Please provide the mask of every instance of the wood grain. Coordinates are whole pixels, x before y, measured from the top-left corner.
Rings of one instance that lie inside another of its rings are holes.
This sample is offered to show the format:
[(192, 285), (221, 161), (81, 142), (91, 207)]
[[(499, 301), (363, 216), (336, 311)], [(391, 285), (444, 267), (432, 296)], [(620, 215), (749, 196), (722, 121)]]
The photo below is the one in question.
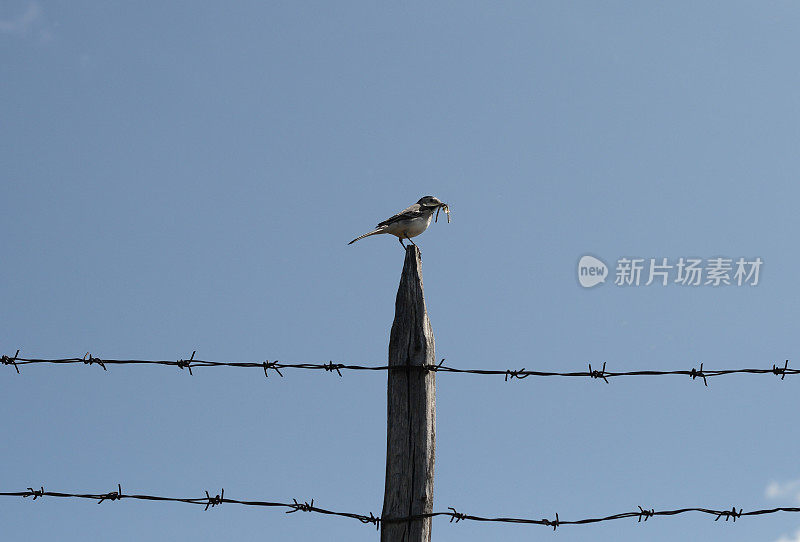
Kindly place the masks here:
[[(429, 542), (431, 535), (431, 518), (401, 522), (392, 522), (387, 520), (432, 512), (435, 450), (435, 371), (393, 369), (388, 371), (388, 408), (386, 477), (381, 529), (381, 542)], [(435, 365), (435, 342), (424, 299), (420, 251), (416, 246), (411, 245), (406, 248), (405, 260), (396, 299), (395, 317), (390, 336), (388, 364), (392, 367)]]

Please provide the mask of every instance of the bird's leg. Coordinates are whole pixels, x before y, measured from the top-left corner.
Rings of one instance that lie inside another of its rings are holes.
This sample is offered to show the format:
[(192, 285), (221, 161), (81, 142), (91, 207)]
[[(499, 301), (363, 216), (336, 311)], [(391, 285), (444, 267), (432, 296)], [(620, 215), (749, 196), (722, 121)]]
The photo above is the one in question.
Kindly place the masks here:
[(406, 239), (409, 240), (410, 243), (416, 247), (417, 246), (413, 241), (412, 239), (407, 236), (407, 233), (405, 233)]
[(400, 237), (398, 237), (398, 240), (405, 250), (406, 247), (403, 242), (403, 239)]

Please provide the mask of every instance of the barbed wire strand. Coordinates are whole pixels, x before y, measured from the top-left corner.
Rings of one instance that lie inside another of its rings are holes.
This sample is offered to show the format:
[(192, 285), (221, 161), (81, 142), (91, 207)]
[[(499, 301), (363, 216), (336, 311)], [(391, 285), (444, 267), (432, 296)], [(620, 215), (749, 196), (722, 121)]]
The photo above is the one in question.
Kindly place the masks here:
[(109, 365), (152, 365), (173, 366), (187, 370), (192, 375), (192, 369), (200, 367), (258, 368), (263, 370), (265, 377), (269, 378), (271, 369), (280, 377), (284, 376), (280, 369), (321, 370), (343, 376), (342, 371), (381, 371), (414, 369), (435, 372), (470, 374), (488, 376), (503, 376), (505, 381), (535, 377), (578, 377), (596, 379), (601, 379), (608, 384), (610, 378), (634, 376), (659, 376), (676, 375), (689, 376), (692, 380), (699, 379), (708, 387), (708, 378), (734, 374), (770, 374), (778, 376), (784, 381), (786, 375), (800, 375), (800, 369), (789, 368), (789, 360), (785, 360), (784, 365), (773, 364), (771, 368), (715, 369), (704, 369), (704, 364), (700, 363), (698, 368), (671, 370), (658, 370), (608, 371), (604, 361), (601, 369), (595, 369), (590, 362), (587, 371), (562, 372), (519, 369), (469, 369), (445, 366), (443, 358), (438, 365), (406, 366), (370, 366), (329, 362), (325, 363), (290, 363), (277, 361), (249, 362), (215, 361), (195, 359), (195, 350), (189, 359), (165, 360), (117, 359), (103, 359), (93, 356), (88, 352), (82, 357), (48, 359), (40, 358), (20, 358), (18, 349), (14, 356), (1, 355), (0, 362), (4, 365), (13, 365), (17, 373), (21, 375), (20, 366), (36, 364), (96, 364), (107, 371)]
[(372, 524), (379, 528), (381, 523), (397, 523), (439, 517), (450, 517), (450, 523), (464, 521), (542, 525), (555, 529), (563, 525), (583, 525), (629, 518), (637, 518), (638, 523), (656, 516), (671, 516), (693, 512), (714, 516), (716, 521), (722, 519), (735, 521), (745, 516), (755, 516), (785, 512), (800, 512), (800, 507), (780, 507), (747, 511), (733, 507), (729, 510), (719, 510), (707, 508), (691, 507), (668, 510), (657, 510), (644, 508), (639, 505), (638, 510), (600, 517), (571, 520), (560, 519), (557, 512), (554, 519), (541, 519), (510, 517), (485, 517), (458, 512), (454, 507), (448, 507), (448, 511), (441, 511), (396, 518), (382, 518), (371, 513), (363, 514), (335, 511), (315, 506), (313, 500), (300, 502), (294, 499), (292, 503), (233, 499), (224, 495), (224, 489), (213, 497), (206, 489), (204, 497), (170, 497), (142, 494), (124, 494), (119, 483), (116, 491), (105, 493), (77, 493), (46, 491), (42, 485), (39, 490), (29, 487), (25, 491), (7, 492), (0, 492), (0, 496), (31, 498), (35, 500), (45, 497), (68, 498), (95, 500), (99, 504), (104, 502), (126, 499), (193, 504), (204, 506), (204, 511), (222, 504), (233, 504), (247, 506), (286, 508), (285, 513), (308, 512), (354, 519), (366, 524)]

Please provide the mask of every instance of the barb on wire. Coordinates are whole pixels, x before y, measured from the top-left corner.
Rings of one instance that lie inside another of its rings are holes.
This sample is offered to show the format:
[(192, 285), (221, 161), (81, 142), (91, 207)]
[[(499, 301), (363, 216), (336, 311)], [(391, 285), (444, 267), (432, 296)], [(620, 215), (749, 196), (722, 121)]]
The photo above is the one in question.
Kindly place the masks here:
[(694, 380), (698, 377), (702, 378), (705, 386), (708, 387), (708, 385), (705, 373), (703, 371), (703, 363), (701, 362), (699, 371), (694, 368), (691, 369), (690, 375), (692, 379), (693, 380)]
[(556, 513), (556, 520), (552, 521), (545, 519), (542, 520), (543, 524), (547, 526), (552, 526), (554, 532), (557, 528), (561, 523), (559, 519), (558, 513)]
[(785, 380), (784, 379), (786, 375), (786, 371), (788, 370), (788, 358), (785, 362), (785, 363), (783, 368), (779, 368), (774, 363), (772, 371), (775, 375), (779, 375), (781, 376), (781, 380)]
[(606, 377), (605, 370), (606, 366), (606, 362), (603, 362), (603, 366), (601, 370), (592, 370), (591, 362), (589, 365), (589, 371), (591, 378), (602, 378), (607, 384), (609, 383)]
[(123, 495), (121, 488), (121, 484), (118, 484), (118, 491), (113, 491), (106, 494), (102, 496), (98, 503), (99, 505), (105, 500), (110, 500), (112, 501), (121, 499)]
[(204, 506), (204, 511), (223, 503), (247, 506), (285, 508), (287, 515), (299, 511), (354, 519), (364, 524), (375, 525), (377, 529), (383, 523), (406, 522), (439, 517), (449, 518), (450, 524), (466, 521), (539, 525), (555, 529), (565, 525), (585, 525), (635, 517), (640, 524), (655, 516), (672, 516), (690, 513), (700, 513), (715, 517), (714, 522), (722, 518), (736, 520), (748, 516), (756, 516), (779, 513), (800, 513), (800, 507), (783, 507), (745, 511), (741, 508), (733, 507), (729, 510), (721, 510), (695, 507), (663, 510), (648, 509), (638, 505), (638, 510), (606, 516), (569, 520), (561, 519), (557, 512), (553, 520), (545, 518), (540, 519), (513, 517), (493, 517), (472, 515), (457, 511), (455, 507), (448, 507), (447, 511), (433, 512), (404, 517), (390, 518), (382, 518), (371, 513), (362, 514), (325, 509), (315, 505), (314, 500), (299, 502), (296, 498), (289, 502), (276, 502), (232, 499), (224, 496), (224, 490), (212, 497), (206, 489), (204, 497), (171, 497), (141, 494), (124, 494), (119, 483), (118, 490), (107, 493), (75, 493), (47, 491), (41, 486), (38, 491), (29, 486), (26, 491), (8, 492), (0, 492), (0, 496), (28, 498), (32, 496), (34, 500), (46, 496), (52, 497), (96, 500), (99, 504), (106, 500), (118, 500), (127, 499), (160, 502), (176, 502)]
[[(531, 375), (526, 372), (524, 367), (523, 369), (517, 370), (511, 370), (509, 369), (505, 371), (505, 376), (504, 381), (511, 379), (517, 378), (518, 379), (522, 379), (526, 378)], [(437, 366), (436, 371), (442, 370), (446, 370), (448, 369), (440, 366)]]
[(205, 491), (207, 500), (206, 505), (204, 510), (207, 511), (209, 507), (214, 507), (224, 502), (224, 488), (222, 488), (220, 493), (213, 497), (210, 496), (207, 490)]
[(738, 517), (741, 517), (742, 513), (742, 509), (737, 513), (735, 505), (731, 511), (721, 511), (717, 516), (714, 521), (718, 521), (721, 517), (725, 516), (725, 521), (728, 521), (728, 519), (732, 518), (734, 523)]
[(278, 367), (278, 361), (269, 362), (267, 359), (263, 364), (264, 373), (266, 378), (268, 378), (268, 369), (274, 369), (279, 375), (279, 376), (283, 377), (283, 375), (280, 371)]
[(434, 373), (443, 368), (443, 365), (445, 361), (445, 358), (442, 358), (439, 364), (434, 366), (425, 366), (426, 373), (427, 372), (434, 372)]
[(16, 362), (20, 351), (18, 348), (13, 358), (9, 358), (6, 354), (1, 356), (0, 361), (5, 365), (13, 364), (17, 373), (17, 374), (21, 374)]
[(189, 375), (193, 377), (191, 364), (197, 351), (193, 351), (191, 356), (189, 360), (181, 359), (177, 360), (176, 364), (182, 371), (184, 368), (188, 369)]
[(265, 377), (269, 378), (269, 370), (274, 370), (279, 376), (284, 377), (282, 370), (290, 369), (301, 370), (317, 370), (336, 373), (343, 377), (343, 371), (363, 371), (422, 370), (428, 372), (468, 374), (483, 376), (502, 376), (505, 381), (516, 379), (520, 380), (530, 377), (568, 377), (600, 379), (609, 384), (611, 378), (638, 376), (657, 376), (678, 375), (689, 376), (692, 380), (701, 379), (707, 388), (709, 378), (735, 374), (771, 374), (784, 380), (786, 376), (800, 374), (800, 369), (789, 368), (789, 360), (785, 360), (783, 367), (772, 363), (770, 368), (718, 369), (705, 369), (702, 362), (698, 368), (671, 370), (655, 370), (609, 371), (604, 361), (601, 369), (594, 369), (590, 362), (587, 370), (571, 372), (542, 371), (522, 369), (476, 369), (462, 368), (444, 365), (444, 358), (437, 364), (414, 366), (363, 365), (340, 363), (329, 361), (325, 363), (295, 363), (274, 361), (242, 362), (201, 360), (195, 358), (195, 350), (189, 359), (167, 360), (101, 359), (93, 356), (87, 352), (83, 357), (67, 358), (20, 358), (18, 349), (14, 356), (3, 355), (0, 359), (3, 365), (13, 365), (19, 374), (21, 365), (44, 364), (98, 364), (105, 370), (112, 365), (151, 365), (176, 366), (181, 369), (187, 369), (192, 376), (192, 369), (217, 367), (240, 368), (257, 368), (264, 371)]
[(25, 498), (29, 496), (33, 496), (33, 498), (34, 502), (37, 498), (43, 497), (44, 493), (44, 489), (42, 485), (39, 490), (34, 490), (33, 488), (29, 487), (28, 486), (28, 491), (23, 493), (22, 497)]
[(108, 371), (106, 367), (101, 359), (93, 357), (88, 351), (83, 357), (82, 360), (84, 364), (91, 365), (95, 363), (99, 364), (103, 369), (104, 371)]
[(299, 511), (310, 512), (315, 511), (314, 504), (314, 500), (312, 499), (310, 505), (308, 502), (300, 503), (295, 499), (293, 499), (293, 504), (289, 505), (292, 509), (284, 513), (288, 514), (293, 513)]
[(369, 517), (365, 516), (359, 517), (358, 518), (362, 523), (369, 524), (373, 524), (376, 526), (376, 530), (380, 528), (381, 517), (374, 516), (372, 512), (370, 512)]
[(452, 511), (451, 517), (449, 521), (451, 523), (455, 522), (456, 523), (467, 518), (466, 514), (464, 514), (457, 512), (455, 508), (451, 507), (447, 508)]

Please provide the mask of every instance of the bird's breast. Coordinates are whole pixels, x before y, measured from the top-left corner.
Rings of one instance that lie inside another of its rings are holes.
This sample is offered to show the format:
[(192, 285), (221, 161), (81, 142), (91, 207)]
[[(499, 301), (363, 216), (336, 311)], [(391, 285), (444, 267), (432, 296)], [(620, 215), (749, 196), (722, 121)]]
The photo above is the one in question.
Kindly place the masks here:
[(388, 232), (399, 237), (414, 237), (420, 234), (426, 230), (430, 223), (432, 218), (432, 213), (426, 217), (420, 217), (408, 220), (402, 220), (389, 225)]

